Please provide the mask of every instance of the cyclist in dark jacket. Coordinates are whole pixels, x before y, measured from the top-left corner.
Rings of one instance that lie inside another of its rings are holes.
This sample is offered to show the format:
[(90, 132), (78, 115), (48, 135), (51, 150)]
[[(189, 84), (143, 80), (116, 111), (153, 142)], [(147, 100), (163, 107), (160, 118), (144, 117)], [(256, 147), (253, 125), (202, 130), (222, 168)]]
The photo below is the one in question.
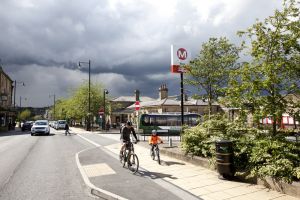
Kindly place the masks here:
[(136, 141), (140, 141), (137, 138), (134, 128), (132, 126), (132, 122), (128, 121), (126, 124), (126, 126), (122, 128), (121, 133), (121, 137), (120, 137), (122, 145), (121, 149), (120, 150), (120, 156), (122, 156), (122, 153), (126, 145), (126, 143), (130, 142), (130, 134), (132, 133)]

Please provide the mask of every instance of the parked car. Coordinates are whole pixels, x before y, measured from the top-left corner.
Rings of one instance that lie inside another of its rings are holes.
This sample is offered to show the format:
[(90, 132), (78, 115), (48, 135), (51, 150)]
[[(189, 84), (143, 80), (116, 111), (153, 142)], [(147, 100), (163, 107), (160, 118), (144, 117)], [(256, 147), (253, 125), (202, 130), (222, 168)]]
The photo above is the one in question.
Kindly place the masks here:
[(49, 135), (50, 133), (50, 129), (49, 124), (47, 120), (39, 120), (35, 121), (35, 122), (31, 128), (31, 134), (32, 136), (38, 134), (44, 134)]
[(54, 121), (52, 125), (52, 128), (57, 129), (58, 122), (56, 121)]
[(30, 131), (33, 124), (33, 122), (31, 121), (27, 121), (23, 123), (21, 129), (23, 131), (27, 131), (25, 130)]
[(52, 127), (53, 127), (54, 123), (54, 121), (49, 121), (49, 126)]
[(57, 128), (55, 129), (65, 129), (66, 124), (66, 120), (58, 120), (57, 123)]

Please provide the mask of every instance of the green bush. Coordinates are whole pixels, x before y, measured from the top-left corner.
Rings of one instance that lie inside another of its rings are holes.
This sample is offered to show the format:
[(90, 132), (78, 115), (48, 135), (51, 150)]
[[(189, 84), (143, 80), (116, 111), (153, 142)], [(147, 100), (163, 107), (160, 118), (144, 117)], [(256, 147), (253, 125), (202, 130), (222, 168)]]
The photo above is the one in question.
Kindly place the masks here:
[(262, 178), (269, 177), (287, 182), (300, 179), (300, 145), (295, 143), (291, 143), (285, 140), (286, 133), (276, 135), (276, 137), (271, 137), (269, 131), (260, 130), (253, 128), (248, 128), (241, 122), (231, 122), (222, 116), (218, 115), (206, 121), (201, 125), (184, 130), (182, 146), (185, 152), (194, 155), (209, 158), (212, 160), (215, 159), (215, 141), (219, 139), (227, 139), (233, 141), (234, 157), (234, 165), (237, 171), (244, 172), (250, 172), (251, 176), (256, 176)]
[(249, 163), (251, 174), (263, 178), (269, 176), (276, 179), (282, 180), (286, 182), (290, 182), (297, 179), (297, 168), (300, 163), (299, 152), (299, 148), (295, 145), (277, 138), (265, 137), (267, 138), (260, 138), (256, 140), (252, 149), (250, 156)]
[(185, 130), (183, 138), (183, 141), (182, 146), (186, 153), (190, 153), (194, 155), (205, 157), (212, 157), (214, 151), (213, 149), (214, 147), (212, 143), (212, 140), (210, 140), (210, 136), (208, 132), (203, 127), (197, 126), (190, 129)]

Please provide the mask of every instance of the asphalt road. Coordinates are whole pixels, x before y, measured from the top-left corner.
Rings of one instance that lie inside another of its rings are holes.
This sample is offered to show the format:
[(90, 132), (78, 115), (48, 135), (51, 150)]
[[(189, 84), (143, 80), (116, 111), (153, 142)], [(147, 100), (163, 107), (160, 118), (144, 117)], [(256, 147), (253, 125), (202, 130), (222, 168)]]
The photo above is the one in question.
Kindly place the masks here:
[(64, 136), (61, 131), (52, 130), (51, 136), (30, 136), (30, 132), (8, 132), (13, 135), (6, 136), (1, 133), (0, 138), (0, 200), (25, 200), (29, 199), (33, 200), (50, 199), (54, 200), (67, 199), (95, 199), (87, 191), (79, 171), (78, 170), (74, 155), (81, 150), (92, 146), (75, 135), (71, 136)]

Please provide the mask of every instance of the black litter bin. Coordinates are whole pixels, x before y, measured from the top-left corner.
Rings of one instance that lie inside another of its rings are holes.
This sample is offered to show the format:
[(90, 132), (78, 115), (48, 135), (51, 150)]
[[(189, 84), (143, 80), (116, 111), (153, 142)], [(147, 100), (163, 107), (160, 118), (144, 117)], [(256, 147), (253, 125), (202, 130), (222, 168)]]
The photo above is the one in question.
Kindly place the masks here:
[(219, 140), (221, 141), (216, 141), (216, 159), (217, 169), (220, 175), (222, 175), (218, 178), (225, 179), (230, 179), (234, 176), (235, 172), (235, 169), (233, 163), (233, 145), (232, 141), (226, 140)]

